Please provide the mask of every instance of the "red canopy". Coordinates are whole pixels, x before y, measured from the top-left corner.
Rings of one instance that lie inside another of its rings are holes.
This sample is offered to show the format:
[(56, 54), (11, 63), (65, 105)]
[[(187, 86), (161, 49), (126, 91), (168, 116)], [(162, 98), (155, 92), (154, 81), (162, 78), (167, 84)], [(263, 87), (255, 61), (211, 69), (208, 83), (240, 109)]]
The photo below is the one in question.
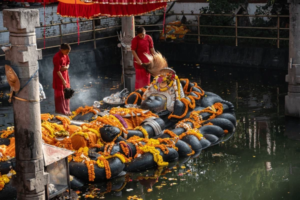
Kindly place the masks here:
[(21, 2), (36, 3), (43, 3), (41, 4), (46, 3), (44, 4), (55, 3), (59, 1), (57, 0), (10, 0), (8, 1), (15, 2)]
[(98, 16), (108, 16), (112, 17), (119, 16), (126, 16), (141, 15), (145, 13), (166, 7), (167, 3), (172, 0), (94, 0), (90, 3), (86, 3), (79, 0), (59, 0), (58, 8), (57, 9), (57, 13), (65, 17), (69, 17), (92, 18)]

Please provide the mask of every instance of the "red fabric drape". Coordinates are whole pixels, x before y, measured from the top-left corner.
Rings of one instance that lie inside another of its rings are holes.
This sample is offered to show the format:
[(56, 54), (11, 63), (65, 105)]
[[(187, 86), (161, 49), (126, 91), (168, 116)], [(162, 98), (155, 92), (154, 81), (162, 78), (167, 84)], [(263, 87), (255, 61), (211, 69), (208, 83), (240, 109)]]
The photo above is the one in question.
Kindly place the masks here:
[[(44, 0), (9, 0), (7, 1), (16, 2), (21, 2), (36, 3), (44, 3)], [(52, 3), (55, 3), (59, 1), (57, 0), (45, 0), (46, 5), (47, 4)]]
[[(98, 16), (108, 16), (113, 17), (124, 16), (128, 16), (139, 15), (165, 7), (168, 3), (154, 3), (152, 4), (141, 4), (133, 5), (122, 5), (100, 4), (77, 4), (78, 11), (78, 15), (77, 16), (81, 18), (92, 18)], [(75, 4), (71, 4), (60, 2), (59, 3), (57, 9), (57, 14), (59, 14), (64, 17), (76, 17), (76, 8), (75, 10), (76, 5)]]
[(135, 5), (139, 4), (141, 5), (150, 4), (163, 3), (170, 2), (170, 0), (92, 0), (92, 3), (104, 4), (117, 5), (117, 4), (124, 5)]

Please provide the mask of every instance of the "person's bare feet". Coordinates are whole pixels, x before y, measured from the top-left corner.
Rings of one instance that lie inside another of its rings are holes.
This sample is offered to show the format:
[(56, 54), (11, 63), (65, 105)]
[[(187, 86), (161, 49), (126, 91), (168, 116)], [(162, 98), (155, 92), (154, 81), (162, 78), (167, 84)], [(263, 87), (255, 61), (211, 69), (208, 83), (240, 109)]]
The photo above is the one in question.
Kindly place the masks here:
[(65, 115), (69, 116), (72, 116), (72, 113), (70, 112)]

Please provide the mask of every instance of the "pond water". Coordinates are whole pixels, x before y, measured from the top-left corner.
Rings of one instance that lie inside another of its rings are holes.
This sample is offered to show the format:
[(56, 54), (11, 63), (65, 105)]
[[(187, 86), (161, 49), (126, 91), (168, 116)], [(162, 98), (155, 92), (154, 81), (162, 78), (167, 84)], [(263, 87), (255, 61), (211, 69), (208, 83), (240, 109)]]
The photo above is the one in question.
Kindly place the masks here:
[[(238, 199), (245, 200), (275, 200), (279, 199), (290, 200), (300, 199), (300, 120), (284, 117), (284, 97), (287, 92), (287, 84), (284, 80), (287, 71), (268, 70), (256, 68), (239, 68), (224, 66), (210, 66), (194, 64), (170, 63), (170, 66), (174, 68), (180, 78), (188, 78), (197, 83), (206, 91), (211, 91), (220, 95), (223, 99), (233, 102), (236, 107), (237, 126), (235, 135), (226, 142), (202, 151), (199, 157), (177, 163), (172, 163), (170, 169), (150, 170), (144, 173), (133, 173), (108, 182), (93, 184), (87, 184), (85, 188), (78, 192), (82, 200), (86, 194), (92, 193), (96, 195), (96, 199), (127, 199), (136, 195), (135, 199), (152, 200), (186, 199), (197, 200), (234, 200)], [(74, 87), (78, 93), (72, 100), (72, 110), (84, 104), (91, 105), (94, 100), (99, 100), (113, 92), (117, 91), (117, 86), (120, 82), (121, 73), (113, 74), (109, 72), (104, 76), (96, 76), (92, 79), (82, 82)], [(11, 107), (7, 106), (5, 94), (3, 95), (0, 113), (0, 124), (1, 128), (11, 125), (13, 121)], [(44, 84), (47, 99), (41, 103), (41, 112), (53, 112), (54, 103), (52, 99), (52, 88)]]

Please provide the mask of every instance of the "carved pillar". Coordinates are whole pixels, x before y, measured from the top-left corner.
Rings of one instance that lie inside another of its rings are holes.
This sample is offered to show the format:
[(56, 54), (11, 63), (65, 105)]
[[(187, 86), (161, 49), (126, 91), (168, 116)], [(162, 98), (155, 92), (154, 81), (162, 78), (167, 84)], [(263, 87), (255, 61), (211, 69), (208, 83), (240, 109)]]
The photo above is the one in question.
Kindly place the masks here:
[(45, 186), (48, 182), (48, 174), (44, 172), (44, 164), (42, 148), (40, 110), (40, 106), (39, 99), (39, 92), (38, 59), (42, 58), (41, 50), (37, 50), (36, 41), (35, 27), (39, 26), (39, 11), (36, 9), (9, 9), (7, 10), (3, 10), (3, 15), (4, 27), (6, 27), (10, 33), (9, 40), (11, 44), (11, 49), (5, 53), (5, 58), (10, 61), (12, 66), (18, 75), (21, 85), (21, 89), (15, 96), (30, 101), (21, 101), (13, 98), (12, 104), (13, 102), (16, 149), (16, 170), (17, 174), (13, 181), (13, 183), (17, 190), (17, 196), (18, 200), (45, 200)]
[[(130, 92), (134, 91), (135, 87), (135, 69), (133, 63), (133, 56), (131, 52), (132, 51), (123, 51), (123, 60), (124, 66), (125, 82), (125, 86)], [(127, 37), (131, 37), (134, 38), (135, 36), (135, 26), (134, 17), (132, 16), (130, 17), (122, 17), (122, 31)]]
[(290, 9), (289, 42), (289, 56), (288, 75), (286, 75), (286, 82), (290, 83), (288, 84), (288, 95), (285, 96), (285, 113), (287, 116), (300, 117), (300, 14), (299, 16), (300, 10), (300, 0), (289, 0), (288, 3), (290, 3)]

